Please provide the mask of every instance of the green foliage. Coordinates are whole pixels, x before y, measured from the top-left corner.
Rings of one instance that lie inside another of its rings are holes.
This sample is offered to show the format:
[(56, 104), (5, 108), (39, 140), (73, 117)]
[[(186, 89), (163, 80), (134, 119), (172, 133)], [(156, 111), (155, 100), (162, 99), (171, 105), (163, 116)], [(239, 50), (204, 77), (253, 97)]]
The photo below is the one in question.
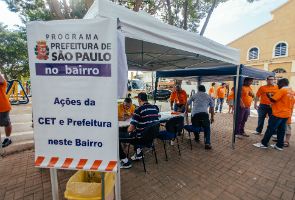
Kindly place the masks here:
[(7, 30), (7, 26), (4, 26), (3, 23), (0, 23), (0, 68), (6, 79), (20, 79), (20, 76), (27, 77), (29, 76), (29, 72), (28, 55), (27, 48), (26, 39), (24, 36), (23, 28), (21, 28), (17, 31), (13, 31)]

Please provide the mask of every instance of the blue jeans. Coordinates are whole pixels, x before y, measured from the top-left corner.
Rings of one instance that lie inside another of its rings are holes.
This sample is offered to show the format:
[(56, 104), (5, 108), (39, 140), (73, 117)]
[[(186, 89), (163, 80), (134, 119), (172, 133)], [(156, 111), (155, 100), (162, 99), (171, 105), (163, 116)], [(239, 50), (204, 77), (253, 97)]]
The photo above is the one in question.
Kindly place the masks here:
[[(208, 120), (208, 124), (207, 122), (206, 126), (201, 127), (204, 129), (205, 138), (206, 140), (205, 144), (210, 144), (208, 145), (212, 144), (210, 142), (210, 136), (211, 132), (210, 127), (210, 120)], [(199, 135), (196, 134), (198, 133), (194, 133), (196, 138), (200, 137), (199, 136)]]
[[(174, 111), (177, 112), (177, 110), (183, 106), (184, 105), (180, 105), (174, 104)], [(185, 106), (181, 112), (182, 113), (186, 112), (185, 111)]]
[(284, 140), (286, 124), (288, 118), (280, 118), (273, 115), (272, 114), (269, 118), (267, 129), (263, 138), (261, 141), (262, 144), (266, 146), (268, 146), (268, 142), (269, 142), (273, 134), (276, 133), (276, 129), (277, 131), (277, 141), (276, 146), (280, 148), (282, 148), (284, 145)]
[(218, 110), (219, 103), (220, 105), (220, 113), (222, 111), (222, 107), (224, 102), (224, 98), (222, 98), (218, 97), (217, 101), (217, 105), (215, 109), (215, 112), (217, 112)]
[[(177, 112), (177, 110), (183, 106), (184, 105), (180, 105), (174, 104), (174, 111)], [(185, 106), (181, 112), (182, 113), (186, 112), (185, 111)], [(184, 126), (184, 120), (183, 118), (182, 126)], [(179, 133), (181, 133), (180, 131)]]
[(268, 114), (269, 118), (272, 114), (272, 108), (268, 105), (264, 104), (260, 104), (258, 110), (258, 125), (256, 129), (257, 132), (261, 133), (263, 129), (265, 119), (267, 114)]

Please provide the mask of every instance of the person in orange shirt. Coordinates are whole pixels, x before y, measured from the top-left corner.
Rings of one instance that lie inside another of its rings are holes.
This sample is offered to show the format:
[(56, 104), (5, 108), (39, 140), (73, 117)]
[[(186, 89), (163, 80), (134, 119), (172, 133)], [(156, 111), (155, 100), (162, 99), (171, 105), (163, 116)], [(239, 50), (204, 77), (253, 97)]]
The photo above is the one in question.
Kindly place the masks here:
[(218, 108), (219, 104), (220, 106), (220, 113), (222, 112), (222, 108), (225, 96), (226, 93), (228, 92), (226, 88), (225, 89), (226, 84), (224, 83), (223, 82), (219, 88), (218, 88), (216, 92), (217, 92), (217, 98), (218, 96), (217, 105), (215, 109), (216, 114), (218, 110)]
[[(258, 135), (260, 135), (262, 132), (266, 115), (271, 116), (272, 114), (272, 110), (271, 105), (272, 103), (266, 95), (267, 93), (271, 93), (272, 95), (276, 94), (276, 93), (279, 89), (277, 85), (274, 85), (275, 78), (273, 76), (269, 76), (267, 79), (267, 85), (261, 86), (257, 92), (254, 104), (254, 107), (257, 111), (258, 109), (258, 125), (256, 129), (253, 133), (253, 134)], [(260, 97), (260, 104), (258, 108), (257, 103), (259, 100)]]
[(228, 100), (229, 109), (228, 113), (231, 114), (233, 113), (234, 103), (234, 86), (233, 88), (232, 86), (231, 91), (229, 95), (227, 100)]
[[(175, 89), (171, 94), (170, 98), (170, 102), (171, 110), (175, 110), (173, 111), (178, 112), (184, 113), (185, 112), (185, 108), (187, 100), (187, 93), (183, 90), (182, 89), (180, 85), (176, 85), (175, 88)], [(182, 125), (184, 125), (184, 121), (183, 119)], [(181, 135), (181, 132), (179, 132), (178, 135)], [(173, 108), (173, 104), (174, 102), (174, 106)]]
[[(211, 96), (214, 102), (215, 105), (215, 100), (216, 96), (215, 95), (215, 83), (212, 83), (212, 87), (210, 87), (209, 92), (209, 96)], [(209, 109), (209, 113), (211, 113), (211, 109)]]
[(272, 114), (269, 118), (267, 129), (263, 138), (260, 143), (253, 144), (253, 146), (260, 148), (267, 148), (270, 140), (272, 136), (276, 131), (277, 129), (277, 143), (275, 144), (271, 144), (270, 146), (275, 149), (279, 150), (283, 150), (284, 143), (284, 139), (286, 128), (286, 123), (291, 115), (295, 100), (294, 99), (295, 92), (289, 87), (289, 83), (288, 79), (284, 78), (278, 81), (278, 84), (279, 90), (273, 97), (271, 93), (267, 93), (267, 95), (269, 99), (273, 104), (272, 109)]
[(210, 87), (209, 92), (210, 97), (211, 96), (213, 100), (216, 98), (215, 95), (215, 88), (214, 90), (215, 86), (215, 83), (212, 83), (212, 87)]
[(2, 147), (6, 147), (11, 144), (11, 141), (10, 137), (12, 130), (12, 128), (9, 115), (9, 111), (11, 110), (11, 106), (8, 99), (6, 95), (7, 81), (5, 80), (1, 74), (0, 75), (0, 126), (3, 127), (3, 126), (5, 127), (5, 131), (6, 137), (3, 142), (2, 145)]
[(254, 94), (250, 86), (252, 84), (253, 80), (253, 78), (248, 78), (248, 77), (244, 79), (244, 84), (242, 88), (241, 95), (241, 99), (239, 108), (237, 124), (236, 131), (236, 137), (240, 139), (241, 139), (241, 135), (244, 136), (249, 137), (249, 135), (245, 133), (244, 126), (245, 128), (245, 123), (247, 120), (250, 112), (250, 108), (252, 101), (253, 96), (254, 98)]
[[(171, 93), (170, 100), (171, 111), (172, 110), (176, 111), (174, 112), (179, 112), (184, 113), (185, 111), (185, 107), (187, 100), (187, 93), (183, 90), (182, 89), (180, 85), (176, 85), (178, 86), (175, 86), (175, 90)], [(173, 104), (174, 102), (174, 106), (173, 108)]]

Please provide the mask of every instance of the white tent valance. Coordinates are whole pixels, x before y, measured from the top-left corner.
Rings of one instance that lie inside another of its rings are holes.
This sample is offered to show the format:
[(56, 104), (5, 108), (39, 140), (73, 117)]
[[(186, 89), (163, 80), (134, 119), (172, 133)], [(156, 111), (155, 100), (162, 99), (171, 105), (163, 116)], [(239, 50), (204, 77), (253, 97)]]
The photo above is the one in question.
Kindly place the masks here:
[(220, 44), (204, 37), (164, 23), (142, 11), (140, 12), (135, 12), (124, 7), (116, 4), (108, 0), (95, 0), (92, 6), (83, 19), (93, 19), (98, 17), (117, 18), (121, 21), (122, 28), (122, 32), (126, 37), (126, 51), (129, 70), (150, 71), (154, 71), (174, 69), (194, 68), (205, 67), (223, 66), (240, 65), (240, 50), (228, 47)]

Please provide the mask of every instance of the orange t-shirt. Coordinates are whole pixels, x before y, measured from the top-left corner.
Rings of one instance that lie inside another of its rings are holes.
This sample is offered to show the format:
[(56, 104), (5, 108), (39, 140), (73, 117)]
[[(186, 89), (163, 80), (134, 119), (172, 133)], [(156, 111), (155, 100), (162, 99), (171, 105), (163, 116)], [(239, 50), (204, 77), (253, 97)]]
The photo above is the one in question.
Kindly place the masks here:
[(245, 107), (250, 108), (252, 101), (253, 97), (251, 96), (249, 96), (249, 92), (252, 92), (253, 93), (252, 89), (250, 88), (252, 87), (244, 86), (242, 88), (241, 95), (241, 99), (243, 102), (245, 106)]
[(6, 95), (7, 82), (6, 79), (3, 85), (0, 85), (0, 112), (6, 112), (11, 110), (11, 106), (8, 99)]
[(214, 87), (211, 87), (209, 90), (209, 95), (213, 98), (215, 99), (215, 92)]
[(291, 87), (287, 86), (280, 89), (279, 90), (272, 98), (273, 99), (277, 101), (273, 103), (272, 110), (272, 114), (277, 117), (282, 118), (287, 118), (291, 116), (293, 106), (295, 101), (294, 98), (295, 94)]
[(271, 105), (272, 103), (266, 95), (267, 93), (276, 94), (276, 93), (279, 89), (277, 85), (273, 86), (271, 86), (263, 85), (265, 86), (261, 86), (257, 92), (256, 95), (261, 97), (260, 100), (260, 104), (262, 104)]
[(171, 101), (175, 101), (173, 102), (178, 105), (182, 105), (186, 103), (187, 101), (187, 95), (185, 91), (183, 90), (182, 89), (179, 95), (178, 95), (175, 90), (171, 93), (170, 99)]
[(225, 93), (227, 93), (227, 89), (225, 87), (221, 87), (221, 86), (217, 89), (218, 97), (223, 98), (225, 97)]
[(231, 91), (228, 97), (228, 100), (234, 100), (234, 91)]

